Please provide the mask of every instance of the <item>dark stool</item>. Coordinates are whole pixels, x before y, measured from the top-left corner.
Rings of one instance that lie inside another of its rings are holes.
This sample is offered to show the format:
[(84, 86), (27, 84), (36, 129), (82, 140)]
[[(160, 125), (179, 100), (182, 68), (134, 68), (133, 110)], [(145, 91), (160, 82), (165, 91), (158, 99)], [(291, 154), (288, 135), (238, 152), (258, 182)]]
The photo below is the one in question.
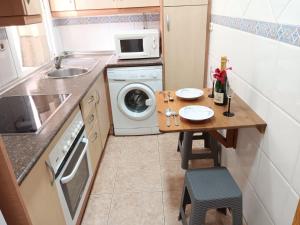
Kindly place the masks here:
[(214, 168), (190, 170), (186, 171), (185, 180), (180, 207), (179, 218), (184, 225), (188, 225), (187, 222), (185, 213), (186, 205), (190, 203), (192, 207), (189, 225), (205, 225), (205, 220), (207, 209), (227, 208), (232, 211), (233, 225), (243, 225), (242, 212), (242, 193), (227, 169), (223, 167), (217, 167), (219, 168)]
[[(221, 147), (215, 139), (207, 132), (202, 132), (202, 134), (199, 134), (199, 132), (180, 132), (179, 136), (177, 152), (178, 150), (181, 154), (182, 161), (181, 164), (182, 169), (188, 169), (189, 161), (189, 160), (198, 159), (213, 159), (215, 167), (220, 166), (220, 161)], [(210, 151), (208, 152), (194, 153), (192, 152), (193, 144), (193, 140), (204, 140), (204, 147)]]

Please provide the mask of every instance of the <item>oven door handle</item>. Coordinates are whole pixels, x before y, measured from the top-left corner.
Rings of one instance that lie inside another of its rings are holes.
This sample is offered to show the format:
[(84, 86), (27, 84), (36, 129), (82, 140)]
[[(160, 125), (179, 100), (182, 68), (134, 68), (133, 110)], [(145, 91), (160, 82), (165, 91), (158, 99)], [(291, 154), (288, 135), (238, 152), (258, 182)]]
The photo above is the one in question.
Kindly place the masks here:
[(68, 183), (69, 182), (73, 179), (76, 174), (83, 159), (88, 149), (88, 139), (84, 138), (83, 137), (82, 142), (86, 144), (85, 145), (84, 149), (81, 154), (73, 170), (70, 174), (66, 176), (61, 178), (61, 183), (64, 184)]

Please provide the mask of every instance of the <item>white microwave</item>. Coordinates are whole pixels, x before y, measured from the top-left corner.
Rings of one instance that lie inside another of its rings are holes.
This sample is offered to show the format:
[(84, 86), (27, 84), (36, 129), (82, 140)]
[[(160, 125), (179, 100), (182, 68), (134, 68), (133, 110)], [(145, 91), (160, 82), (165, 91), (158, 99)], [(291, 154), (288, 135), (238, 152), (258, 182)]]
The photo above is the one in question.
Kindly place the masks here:
[(143, 30), (137, 30), (119, 33), (115, 35), (116, 52), (119, 59), (131, 59), (152, 58), (156, 58), (160, 56), (160, 48), (159, 31), (156, 29), (145, 29)]

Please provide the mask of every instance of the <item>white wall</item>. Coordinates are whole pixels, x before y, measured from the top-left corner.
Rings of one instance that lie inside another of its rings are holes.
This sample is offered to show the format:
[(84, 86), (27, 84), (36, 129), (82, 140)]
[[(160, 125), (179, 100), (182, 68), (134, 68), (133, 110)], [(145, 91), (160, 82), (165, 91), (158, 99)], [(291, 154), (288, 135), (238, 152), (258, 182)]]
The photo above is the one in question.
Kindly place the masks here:
[[(118, 21), (123, 18), (128, 16), (133, 18), (140, 14), (135, 14), (133, 15), (116, 15), (108, 16), (90, 17), (87, 19), (82, 18), (64, 19), (61, 20), (60, 23), (65, 23), (68, 25), (56, 25), (54, 29), (55, 33), (56, 41), (60, 51), (98, 51), (115, 50), (114, 39), (114, 34), (121, 31), (147, 28), (149, 29), (154, 28), (159, 29), (159, 21), (132, 21), (126, 22)], [(114, 22), (108, 20), (110, 20), (116, 21), (118, 22)], [(77, 19), (81, 22), (76, 21)], [(95, 20), (100, 22), (95, 22)]]
[[(249, 225), (291, 225), (300, 194), (300, 83), (300, 46), (292, 45), (221, 25), (213, 24), (211, 35), (209, 58), (209, 63), (212, 68), (219, 66), (220, 56), (227, 55), (234, 72), (229, 74), (231, 82), (237, 94), (249, 104), (268, 124), (265, 134), (261, 134), (255, 129), (240, 129), (237, 149), (223, 150), (223, 164), (228, 167), (243, 191), (244, 203), (244, 217)], [(300, 0), (212, 0), (212, 14), (238, 18), (296, 25), (300, 25)]]

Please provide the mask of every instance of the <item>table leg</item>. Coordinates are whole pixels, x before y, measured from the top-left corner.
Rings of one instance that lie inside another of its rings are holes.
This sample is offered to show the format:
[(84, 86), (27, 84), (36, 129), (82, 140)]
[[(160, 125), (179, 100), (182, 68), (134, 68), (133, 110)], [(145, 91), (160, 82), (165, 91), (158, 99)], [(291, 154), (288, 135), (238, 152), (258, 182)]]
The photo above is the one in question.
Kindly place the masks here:
[(184, 132), (183, 135), (184, 136), (182, 145), (183, 147), (183, 151), (181, 151), (182, 160), (181, 165), (182, 169), (188, 169), (188, 166), (190, 157), (189, 157), (192, 152), (193, 134), (193, 132)]

